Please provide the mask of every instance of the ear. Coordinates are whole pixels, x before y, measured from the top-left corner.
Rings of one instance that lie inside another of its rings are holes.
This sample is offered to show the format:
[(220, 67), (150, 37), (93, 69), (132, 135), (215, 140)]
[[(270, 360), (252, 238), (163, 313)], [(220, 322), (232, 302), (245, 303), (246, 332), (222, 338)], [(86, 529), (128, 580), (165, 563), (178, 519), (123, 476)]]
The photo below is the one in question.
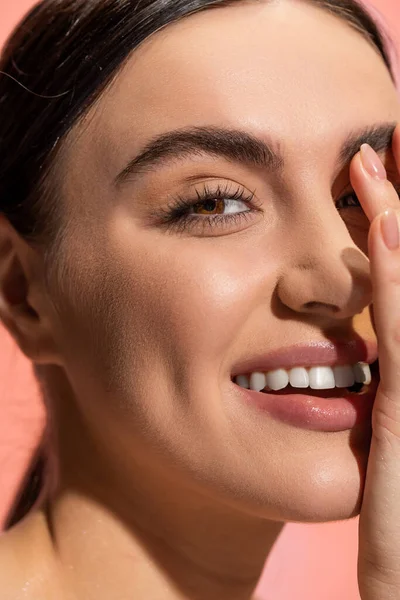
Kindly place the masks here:
[(52, 304), (45, 289), (41, 257), (15, 230), (4, 216), (0, 214), (0, 319), (26, 357), (38, 364), (61, 364), (60, 358), (51, 329)]

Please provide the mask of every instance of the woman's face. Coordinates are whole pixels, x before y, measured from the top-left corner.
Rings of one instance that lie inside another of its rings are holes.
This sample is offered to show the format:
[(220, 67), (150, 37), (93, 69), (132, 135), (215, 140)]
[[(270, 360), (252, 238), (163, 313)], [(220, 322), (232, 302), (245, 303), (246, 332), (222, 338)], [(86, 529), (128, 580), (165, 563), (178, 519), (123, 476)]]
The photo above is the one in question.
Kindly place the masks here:
[[(269, 518), (300, 521), (342, 519), (356, 514), (368, 453), (370, 428), (367, 423), (342, 431), (326, 431), (287, 423), (248, 403), (231, 378), (236, 366), (250, 358), (266, 356), (298, 344), (353, 340), (376, 341), (370, 319), (371, 288), (367, 255), (368, 221), (350, 195), (349, 162), (362, 142), (360, 135), (373, 128), (384, 128), (374, 136), (392, 180), (396, 180), (390, 152), (384, 150), (390, 139), (390, 126), (399, 119), (398, 98), (382, 58), (365, 39), (344, 22), (309, 4), (284, 1), (275, 4), (249, 3), (198, 13), (153, 35), (134, 54), (106, 93), (72, 134), (62, 158), (62, 192), (68, 236), (65, 243), (65, 276), (52, 291), (58, 310), (53, 320), (61, 356), (81, 412), (106, 453), (113, 456), (114, 466), (134, 481), (136, 467), (142, 460), (159, 479), (173, 477), (177, 489), (202, 489), (210, 499), (219, 499)], [(206, 193), (212, 198), (188, 212), (188, 219), (174, 220), (170, 208), (180, 200), (201, 201)], [(127, 170), (126, 166), (159, 137), (168, 135), (150, 151)], [(259, 144), (267, 144), (272, 152), (260, 152)], [(234, 130), (227, 140), (220, 131)], [(176, 130), (187, 135), (174, 138)], [(293, 365), (303, 366), (297, 357)]]

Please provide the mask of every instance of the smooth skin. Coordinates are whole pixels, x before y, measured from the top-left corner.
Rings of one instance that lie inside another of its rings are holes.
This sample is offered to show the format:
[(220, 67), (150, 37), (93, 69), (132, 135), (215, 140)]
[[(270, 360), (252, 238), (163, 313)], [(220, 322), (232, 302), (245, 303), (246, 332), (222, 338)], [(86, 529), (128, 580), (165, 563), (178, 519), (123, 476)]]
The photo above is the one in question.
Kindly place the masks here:
[[(199, 13), (154, 35), (136, 51), (111, 86), (66, 141), (56, 171), (65, 234), (56, 265), (52, 266), (45, 286), (43, 254), (24, 243), (3, 218), (0, 229), (0, 265), (1, 317), (24, 353), (43, 368), (52, 407), (52, 428), (58, 460), (58, 487), (50, 500), (0, 539), (0, 589), (4, 598), (90, 600), (248, 600), (253, 597), (267, 557), (286, 521), (327, 522), (361, 516), (359, 575), (362, 600), (390, 600), (400, 591), (396, 557), (400, 555), (399, 515), (400, 455), (398, 400), (399, 377), (398, 316), (399, 253), (384, 250), (379, 238), (378, 215), (398, 199), (390, 185), (368, 179), (361, 166), (357, 147), (345, 165), (337, 166), (342, 147), (351, 136), (372, 127), (395, 127), (400, 115), (398, 95), (381, 57), (361, 35), (337, 18), (306, 3), (284, 0), (270, 4), (250, 2)], [(372, 435), (370, 422), (338, 433), (303, 430), (277, 421), (245, 405), (229, 377), (234, 363), (293, 344), (359, 338), (380, 344), (382, 381), (376, 403)], [(115, 178), (155, 137), (175, 129), (210, 126), (239, 129), (279, 148), (284, 158), (284, 168), (275, 171), (204, 152), (160, 162), (115, 186)], [(181, 230), (162, 227), (153, 215), (179, 196), (192, 199), (207, 181), (208, 187), (255, 192), (257, 210), (247, 202), (234, 204), (237, 214), (253, 208), (241, 222)], [(391, 182), (400, 185), (398, 133), (378, 150)], [(363, 207), (343, 202), (354, 186)], [(373, 300), (377, 331), (370, 319)]]
[[(373, 310), (379, 349), (380, 375), (381, 379), (373, 410), (372, 425), (373, 431), (359, 525), (359, 550), (358, 569), (359, 587), (362, 600), (395, 599), (400, 597), (400, 527), (398, 515), (400, 492), (399, 466), (400, 462), (400, 245), (400, 210), (398, 194), (385, 176), (385, 170), (378, 156), (368, 149), (356, 155), (352, 162), (350, 171), (352, 184), (371, 223), (368, 242), (373, 288)], [(400, 127), (398, 126), (393, 137), (393, 154), (400, 171)], [(388, 233), (384, 236), (384, 227)]]

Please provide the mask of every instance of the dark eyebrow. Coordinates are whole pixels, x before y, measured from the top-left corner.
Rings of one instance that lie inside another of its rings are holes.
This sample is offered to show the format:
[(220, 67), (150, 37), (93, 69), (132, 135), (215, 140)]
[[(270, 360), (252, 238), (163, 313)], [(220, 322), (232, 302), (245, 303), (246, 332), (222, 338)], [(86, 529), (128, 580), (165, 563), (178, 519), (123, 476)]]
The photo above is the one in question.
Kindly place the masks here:
[[(115, 185), (120, 185), (130, 177), (136, 175), (143, 169), (152, 167), (165, 161), (175, 159), (205, 154), (223, 157), (231, 161), (250, 164), (254, 166), (266, 168), (271, 171), (281, 171), (284, 166), (284, 160), (278, 143), (269, 140), (268, 142), (242, 130), (221, 128), (213, 126), (193, 127), (170, 131), (155, 138), (148, 143), (138, 156), (131, 160), (119, 175), (115, 179)], [(375, 151), (380, 152), (390, 149), (394, 131), (397, 124), (393, 122), (373, 125), (349, 134), (343, 144), (339, 154), (339, 167), (343, 168), (359, 150), (362, 143), (368, 143)]]
[(171, 131), (151, 140), (140, 154), (133, 159), (115, 179), (116, 185), (120, 185), (130, 176), (137, 174), (141, 169), (154, 166), (162, 161), (204, 154), (222, 156), (231, 161), (245, 163), (274, 170), (280, 170), (283, 166), (283, 160), (278, 144), (264, 141), (255, 136), (243, 131), (234, 129), (227, 129), (211, 126), (206, 127), (194, 127)]
[(339, 166), (342, 167), (349, 163), (355, 154), (359, 151), (362, 144), (367, 143), (377, 152), (383, 152), (391, 149), (392, 139), (397, 123), (393, 122), (394, 123), (382, 123), (370, 126), (361, 130), (350, 133), (342, 146), (339, 157)]

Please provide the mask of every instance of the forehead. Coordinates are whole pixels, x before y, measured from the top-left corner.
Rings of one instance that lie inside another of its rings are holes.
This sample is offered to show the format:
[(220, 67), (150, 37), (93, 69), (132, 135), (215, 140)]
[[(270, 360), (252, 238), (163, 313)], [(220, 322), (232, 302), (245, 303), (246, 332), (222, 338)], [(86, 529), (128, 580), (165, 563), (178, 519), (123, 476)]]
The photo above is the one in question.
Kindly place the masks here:
[(122, 71), (92, 112), (90, 122), (80, 143), (89, 146), (102, 166), (113, 171), (139, 151), (151, 138), (167, 131), (188, 126), (215, 125), (242, 127), (262, 137), (263, 133), (276, 137), (285, 145), (285, 140), (296, 141), (297, 151), (305, 152), (312, 147), (318, 153), (330, 138), (344, 138), (349, 131), (377, 121), (397, 120), (399, 111), (396, 91), (381, 57), (362, 35), (351, 28), (347, 23), (308, 3), (286, 1), (270, 3), (244, 3), (197, 13), (154, 34), (134, 52)]

